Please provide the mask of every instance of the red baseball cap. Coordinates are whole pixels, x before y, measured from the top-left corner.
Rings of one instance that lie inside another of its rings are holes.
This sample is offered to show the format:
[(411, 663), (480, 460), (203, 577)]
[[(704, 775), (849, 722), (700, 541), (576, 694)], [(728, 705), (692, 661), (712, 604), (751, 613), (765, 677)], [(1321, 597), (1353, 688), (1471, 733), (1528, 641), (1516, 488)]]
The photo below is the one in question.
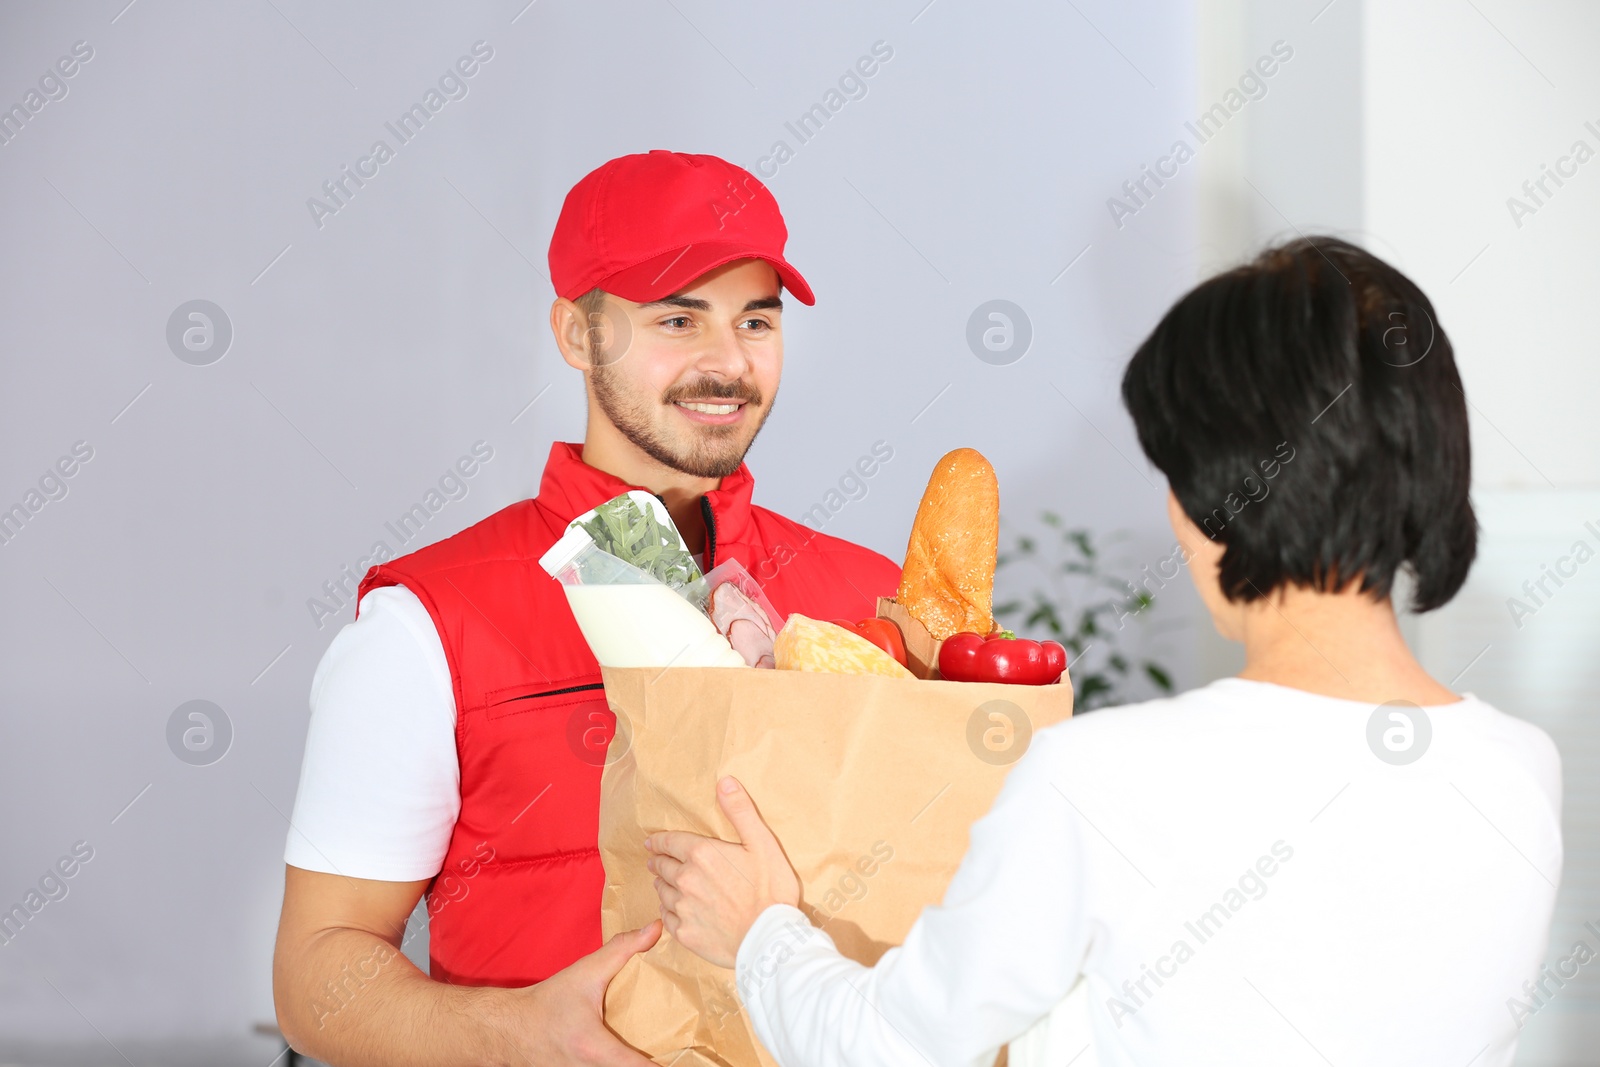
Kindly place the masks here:
[(651, 302), (684, 290), (696, 279), (719, 266), (744, 258), (759, 258), (774, 266), (784, 287), (805, 305), (814, 305), (814, 295), (802, 276), (782, 256), (788, 233), (776, 201), (764, 185), (749, 172), (715, 156), (656, 150), (614, 158), (585, 176), (568, 193), (555, 226), (547, 258), (557, 296), (573, 300), (596, 287), (636, 303)]

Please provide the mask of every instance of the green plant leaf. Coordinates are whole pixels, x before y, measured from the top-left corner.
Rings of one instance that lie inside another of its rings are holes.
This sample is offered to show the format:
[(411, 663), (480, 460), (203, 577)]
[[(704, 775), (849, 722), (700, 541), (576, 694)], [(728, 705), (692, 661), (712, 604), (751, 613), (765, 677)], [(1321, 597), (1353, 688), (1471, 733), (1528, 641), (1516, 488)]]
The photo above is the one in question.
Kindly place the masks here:
[(1077, 701), (1094, 706), (1092, 702), (1096, 696), (1109, 693), (1114, 689), (1113, 684), (1102, 675), (1096, 673), (1084, 675), (1080, 678), (1077, 692), (1075, 696)]
[(682, 586), (700, 577), (700, 572), (676, 531), (658, 521), (653, 508), (642, 509), (634, 499), (624, 494), (598, 506), (592, 518), (578, 523), (601, 549), (649, 573), (670, 586)]
[(1053, 635), (1059, 635), (1063, 630), (1055, 605), (1036, 593), (1035, 602), (1033, 609), (1024, 621), (1024, 629), (1032, 628), (1042, 624), (1046, 626)]
[(1169, 675), (1158, 665), (1147, 660), (1143, 665), (1145, 673), (1158, 688), (1167, 693), (1174, 692), (1174, 685)]
[[(1156, 603), (1157, 595), (1150, 588), (1103, 569), (1100, 545), (1131, 540), (1132, 534), (1122, 530), (1099, 536), (1087, 528), (1065, 529), (1061, 514), (1046, 510), (1040, 513), (1041, 523), (1060, 532), (1060, 540), (1049, 539), (1042, 544), (1032, 537), (1013, 533), (1015, 526), (1002, 518), (1002, 537), (1010, 540), (998, 554), (997, 566), (1035, 557), (1040, 564), (1045, 584), (994, 608), (995, 617), (1025, 614), (1017, 632), (1048, 633), (1070, 651), (1081, 712), (1126, 701), (1122, 687), (1128, 684), (1135, 667), (1118, 644), (1126, 630), (1127, 616), (1140, 618)], [(1140, 658), (1138, 668), (1163, 692), (1172, 692), (1171, 678), (1161, 666)], [(1085, 656), (1103, 665), (1091, 671)], [(1082, 590), (1087, 603), (1077, 599)]]

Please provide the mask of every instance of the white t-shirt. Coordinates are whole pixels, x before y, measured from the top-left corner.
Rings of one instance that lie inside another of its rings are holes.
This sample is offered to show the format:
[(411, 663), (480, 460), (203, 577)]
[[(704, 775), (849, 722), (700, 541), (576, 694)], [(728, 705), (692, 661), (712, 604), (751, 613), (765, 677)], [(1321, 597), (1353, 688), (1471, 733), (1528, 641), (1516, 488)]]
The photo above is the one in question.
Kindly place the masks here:
[[(737, 986), (757, 1033), (783, 1067), (987, 1067), (1010, 1040), (1014, 1065), (1142, 1065), (1511, 1064), (1519, 1027), (1510, 997), (1533, 1009), (1523, 983), (1538, 980), (1562, 862), (1560, 758), (1546, 733), (1474, 699), (1423, 709), (1431, 739), (1414, 712), (1411, 741), (1384, 708), (1369, 745), (1374, 706), (1231, 677), (1171, 699), (1101, 710), (1040, 730), (1011, 772), (992, 810), (971, 828), (970, 847), (941, 904), (925, 908), (904, 942), (869, 969), (843, 958), (797, 909), (777, 904), (764, 911), (737, 952)], [(1395, 766), (1376, 755), (1396, 748), (1423, 752), (1413, 763)]]
[[(362, 597), (357, 619), (341, 628), (319, 662), (310, 691), (311, 718), (284, 862), (304, 869), (373, 880), (410, 881), (432, 878), (441, 869), (460, 806), (460, 775), (455, 740), (456, 705), (448, 662), (431, 615), (411, 590), (399, 585), (375, 588)], [(703, 552), (693, 557), (704, 568)]]
[(304, 869), (372, 880), (411, 881), (431, 878), (440, 871), (460, 805), (460, 782), (455, 737), (456, 710), (449, 664), (431, 616), (412, 591), (398, 585), (372, 589), (361, 600), (357, 619), (343, 626), (324, 654), (314, 674), (310, 694), (311, 718), (284, 862)]

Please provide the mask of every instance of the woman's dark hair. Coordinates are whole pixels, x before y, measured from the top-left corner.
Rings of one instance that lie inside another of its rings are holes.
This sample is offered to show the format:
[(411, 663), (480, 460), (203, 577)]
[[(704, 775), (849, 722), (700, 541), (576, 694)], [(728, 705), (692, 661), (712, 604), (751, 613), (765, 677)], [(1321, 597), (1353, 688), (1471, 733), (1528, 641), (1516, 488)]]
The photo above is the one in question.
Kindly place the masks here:
[(1451, 347), (1429, 300), (1411, 280), (1379, 258), (1345, 241), (1317, 236), (1270, 248), (1252, 262), (1213, 277), (1179, 299), (1135, 353), (1123, 377), (1122, 393), (1146, 455), (1163, 472), (1188, 518), (1225, 547), (1220, 566), (1221, 589), (1230, 600), (1249, 602), (1287, 584), (1333, 592), (1359, 576), (1363, 592), (1386, 598), (1399, 568), (1408, 565), (1415, 579), (1413, 609), (1426, 612), (1447, 603), (1462, 585), (1476, 553), (1477, 524), (1469, 498), (1470, 452), (1466, 404)]

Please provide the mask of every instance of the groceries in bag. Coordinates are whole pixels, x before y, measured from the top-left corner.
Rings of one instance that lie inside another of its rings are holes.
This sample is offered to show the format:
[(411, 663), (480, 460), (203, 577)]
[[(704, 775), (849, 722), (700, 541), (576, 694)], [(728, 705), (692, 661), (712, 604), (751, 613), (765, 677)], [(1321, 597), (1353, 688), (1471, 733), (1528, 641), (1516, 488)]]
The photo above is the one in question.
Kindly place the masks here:
[(946, 639), (940, 646), (939, 663), (941, 677), (950, 680), (1036, 685), (1057, 682), (1067, 667), (1066, 649), (1061, 644), (1051, 641), (1036, 641), (1018, 638), (1010, 630), (999, 630), (983, 636), (970, 632), (957, 633)]
[[(972, 668), (997, 672), (1017, 653), (1033, 651), (994, 628), (991, 608), (995, 538), (946, 536), (998, 524), (998, 491), (950, 490), (952, 472), (988, 470), (981, 456), (971, 453), (958, 465), (941, 461), (921, 510), (900, 587), (920, 618), (892, 597), (879, 598), (876, 619), (823, 621), (796, 611), (785, 620), (766, 610), (773, 634), (771, 671), (603, 668), (606, 697), (619, 722), (601, 780), (599, 843), (603, 866), (602, 937), (641, 927), (659, 916), (660, 903), (645, 867), (644, 836), (668, 828), (732, 840), (734, 831), (715, 799), (719, 777), (733, 774), (747, 787), (800, 879), (809, 917), (854, 962), (869, 967), (905, 937), (923, 909), (940, 901), (967, 850), (970, 825), (990, 809), (1011, 766), (1025, 753), (1035, 732), (1070, 717), (1074, 694), (1071, 685), (1016, 684), (1041, 680), (1010, 669), (1004, 681), (966, 681), (960, 666), (939, 680), (941, 640), (960, 652), (963, 631), (996, 649), (995, 661)], [(709, 964), (668, 934), (624, 964), (605, 990), (604, 1021), (620, 1039), (665, 1067), (776, 1067), (742, 1012), (735, 973)], [(765, 646), (766, 631), (745, 613), (753, 584), (711, 590), (706, 604), (717, 628), (748, 656)], [(983, 505), (967, 512), (949, 510), (961, 493)], [(926, 622), (948, 626), (936, 640)]]
[[(702, 575), (660, 499), (647, 492), (633, 489), (574, 519), (558, 542), (541, 557), (541, 566), (564, 586), (569, 606), (593, 654), (603, 667), (734, 667), (758, 665), (762, 657), (771, 658), (770, 647), (763, 647), (761, 634), (774, 632), (769, 606), (734, 560)], [(720, 628), (707, 609), (714, 610), (723, 623)], [(730, 630), (739, 640), (739, 648), (730, 641)]]
[(858, 634), (890, 655), (902, 666), (907, 666), (907, 652), (902, 634), (898, 626), (889, 619), (874, 617), (853, 622), (843, 619), (832, 620), (835, 624)]
[(939, 641), (963, 630), (986, 634), (993, 628), (992, 597), (998, 550), (999, 518), (999, 492), (995, 471), (982, 454), (968, 447), (949, 452), (936, 464), (915, 516), (896, 600)]
[(877, 619), (824, 622), (796, 614), (785, 621), (738, 561), (729, 560), (703, 575), (658, 496), (633, 489), (572, 520), (564, 536), (541, 559), (541, 564), (566, 587), (569, 604), (598, 661), (605, 667), (738, 666), (1018, 684), (1048, 684), (1065, 677), (1066, 650), (1057, 642), (1020, 640), (995, 626), (992, 604), (998, 541), (999, 493), (994, 467), (975, 449), (959, 448), (944, 455), (935, 466), (916, 514), (895, 599), (880, 599)]
[(1067, 665), (1066, 649), (1059, 642), (1017, 639), (1011, 631), (996, 628), (991, 611), (998, 547), (999, 499), (997, 479), (990, 463), (978, 451), (965, 447), (946, 454), (935, 466), (914, 520), (897, 597), (879, 602), (879, 616), (893, 622), (901, 631), (906, 663), (918, 678), (1034, 685), (1063, 681)]
[[(760, 668), (775, 668), (775, 622), (782, 623), (758, 588), (752, 589), (754, 582), (736, 561), (729, 561), (713, 569), (708, 581), (726, 568), (730, 568), (729, 577), (713, 585), (707, 597), (707, 611), (714, 626), (742, 656), (747, 665)], [(743, 580), (730, 572), (736, 567)]]
[(775, 655), (777, 669), (840, 674), (872, 674), (911, 679), (915, 676), (888, 653), (855, 631), (832, 623), (811, 619), (798, 613), (790, 615), (776, 642)]

